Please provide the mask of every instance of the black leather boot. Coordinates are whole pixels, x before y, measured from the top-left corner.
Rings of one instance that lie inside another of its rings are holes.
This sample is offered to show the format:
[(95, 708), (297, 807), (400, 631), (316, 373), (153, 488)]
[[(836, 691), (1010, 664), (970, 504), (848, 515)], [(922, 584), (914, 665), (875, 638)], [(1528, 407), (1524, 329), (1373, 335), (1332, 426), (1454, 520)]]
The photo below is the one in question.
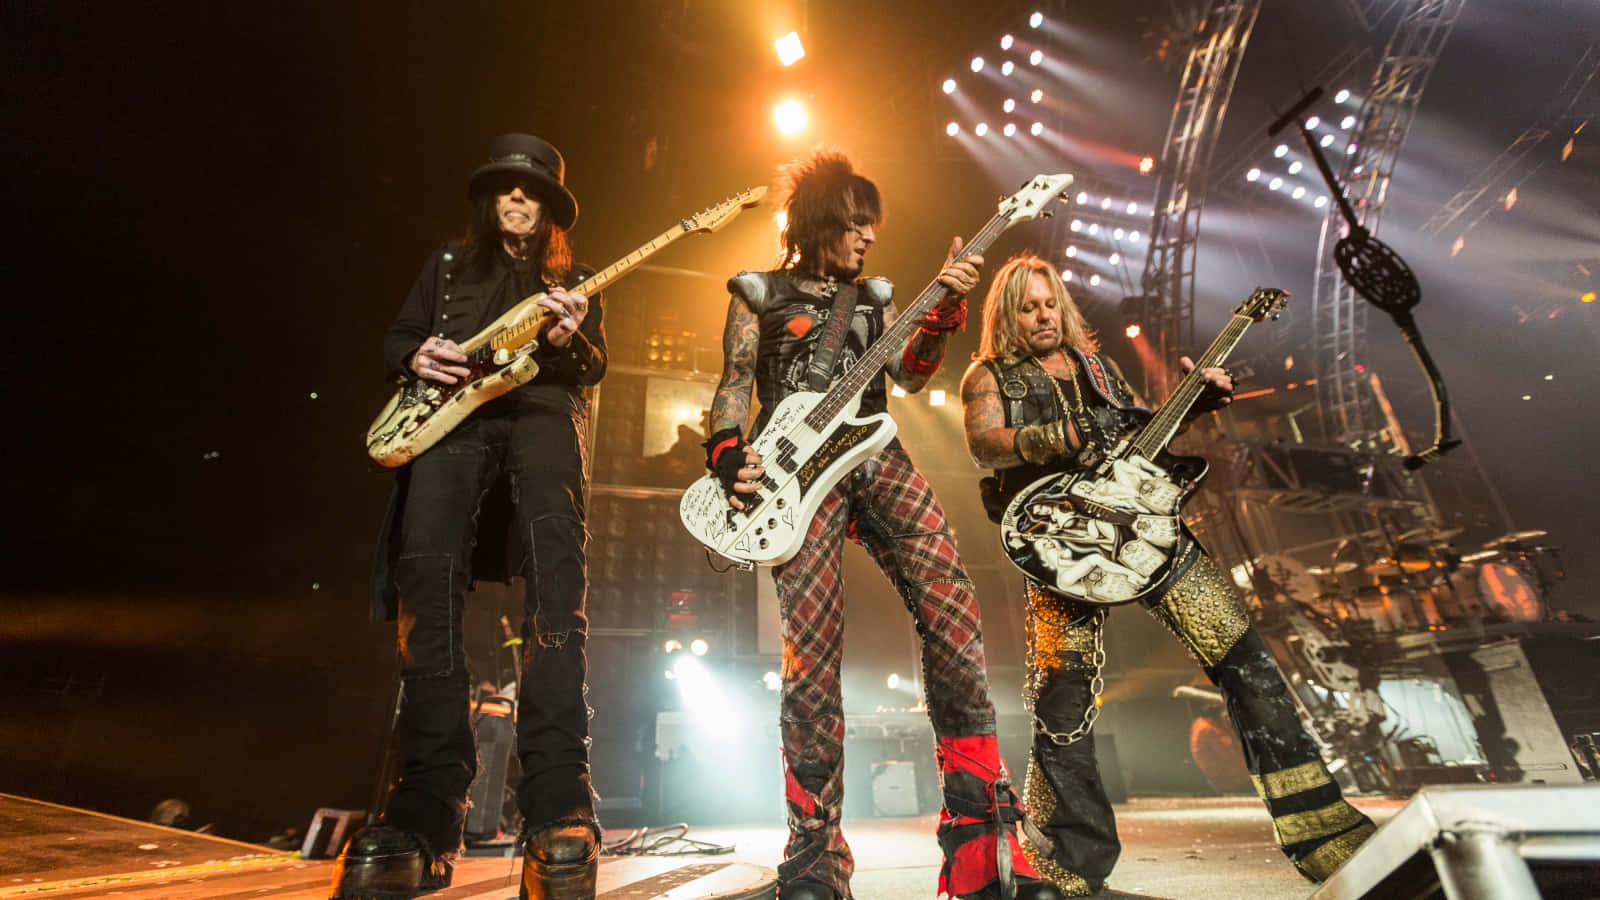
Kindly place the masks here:
[(832, 889), (825, 885), (812, 881), (795, 881), (779, 886), (778, 900), (836, 900), (837, 895)]
[(453, 859), (448, 856), (436, 856), (420, 836), (380, 823), (363, 829), (354, 835), (336, 860), (331, 900), (407, 900), (450, 886), (453, 871)]
[(584, 823), (557, 823), (532, 833), (527, 837), (524, 849), (521, 900), (593, 900), (596, 894), (599, 848), (599, 833), (595, 826)]

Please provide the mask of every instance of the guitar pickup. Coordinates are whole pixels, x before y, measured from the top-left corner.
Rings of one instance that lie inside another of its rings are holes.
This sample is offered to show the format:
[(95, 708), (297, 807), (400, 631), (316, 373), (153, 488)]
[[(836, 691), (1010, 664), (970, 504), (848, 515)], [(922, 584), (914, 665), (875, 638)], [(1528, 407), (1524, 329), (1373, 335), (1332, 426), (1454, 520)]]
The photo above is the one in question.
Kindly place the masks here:
[(763, 475), (760, 483), (770, 491), (775, 492), (779, 491), (779, 484), (769, 475)]
[(786, 438), (780, 438), (776, 443), (779, 451), (775, 458), (776, 464), (787, 473), (792, 474), (799, 468), (794, 458), (797, 447)]

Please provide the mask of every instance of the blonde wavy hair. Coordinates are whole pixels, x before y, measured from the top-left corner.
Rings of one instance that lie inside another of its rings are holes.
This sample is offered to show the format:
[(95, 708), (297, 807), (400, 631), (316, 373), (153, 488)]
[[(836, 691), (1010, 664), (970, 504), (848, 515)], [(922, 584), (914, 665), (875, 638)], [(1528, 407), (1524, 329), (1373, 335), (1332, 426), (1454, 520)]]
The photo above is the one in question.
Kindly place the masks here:
[(1027, 344), (1018, 326), (1018, 315), (1031, 278), (1035, 272), (1043, 275), (1054, 296), (1062, 323), (1063, 346), (1074, 347), (1086, 353), (1096, 352), (1099, 346), (1094, 334), (1067, 289), (1058, 272), (1048, 261), (1034, 254), (1024, 254), (1010, 258), (997, 272), (984, 299), (980, 345), (975, 359), (1009, 360), (1029, 352)]

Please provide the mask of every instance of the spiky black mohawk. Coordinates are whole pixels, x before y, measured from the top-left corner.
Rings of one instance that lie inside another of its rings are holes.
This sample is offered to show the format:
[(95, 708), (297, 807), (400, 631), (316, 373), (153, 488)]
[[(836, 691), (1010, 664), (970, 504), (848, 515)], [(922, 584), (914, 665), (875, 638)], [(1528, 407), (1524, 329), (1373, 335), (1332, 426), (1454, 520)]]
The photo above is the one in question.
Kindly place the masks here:
[(784, 248), (781, 266), (789, 266), (802, 256), (815, 255), (819, 246), (841, 234), (851, 225), (853, 216), (863, 216), (875, 224), (883, 220), (882, 202), (877, 186), (869, 179), (855, 171), (848, 157), (839, 151), (820, 149), (806, 159), (793, 162), (780, 168), (778, 181), (779, 205), (786, 213), (786, 225), (782, 237)]

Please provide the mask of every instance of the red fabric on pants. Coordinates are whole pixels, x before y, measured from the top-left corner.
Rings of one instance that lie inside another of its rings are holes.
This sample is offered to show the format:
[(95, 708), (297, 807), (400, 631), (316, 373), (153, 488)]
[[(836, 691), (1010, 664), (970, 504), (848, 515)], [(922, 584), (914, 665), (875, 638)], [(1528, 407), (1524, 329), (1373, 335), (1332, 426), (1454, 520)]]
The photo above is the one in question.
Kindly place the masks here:
[(782, 621), (783, 655), (781, 723), (790, 837), (779, 872), (781, 882), (808, 880), (827, 885), (846, 899), (854, 861), (839, 826), (843, 797), (843, 745), (845, 730), (840, 681), (844, 600), (841, 579), (843, 545), (850, 525), (912, 612), (920, 639), (924, 692), (935, 734), (940, 738), (994, 733), (995, 721), (985, 673), (979, 614), (971, 583), (962, 567), (944, 515), (930, 488), (902, 448), (893, 445), (856, 469), (824, 496), (797, 557), (773, 570)]

